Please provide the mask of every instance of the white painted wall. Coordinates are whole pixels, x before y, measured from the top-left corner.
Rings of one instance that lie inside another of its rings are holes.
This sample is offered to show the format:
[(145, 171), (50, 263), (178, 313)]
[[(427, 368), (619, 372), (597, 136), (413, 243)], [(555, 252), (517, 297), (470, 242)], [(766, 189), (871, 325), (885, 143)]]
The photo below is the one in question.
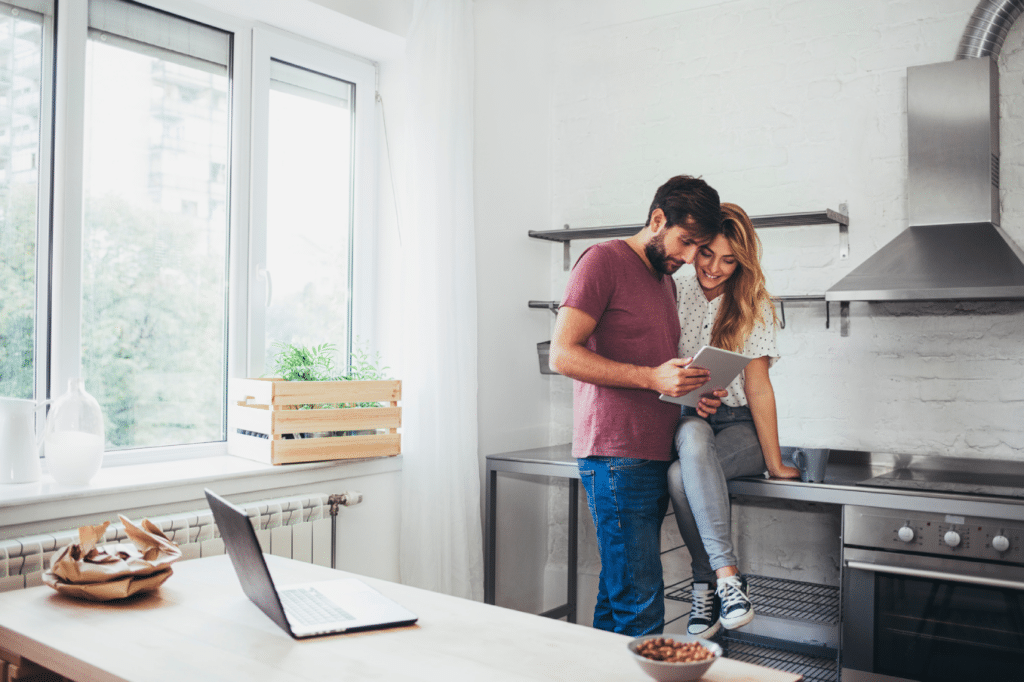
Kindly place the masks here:
[[(550, 299), (549, 262), (551, 245), (528, 238), (527, 230), (552, 227), (551, 192), (553, 129), (552, 55), (554, 28), (549, 0), (525, 0), (521, 2), (475, 2), (476, 37), (475, 214), (477, 230), (479, 345), (479, 438), (482, 470), (485, 455), (547, 445), (550, 420), (550, 377), (540, 375), (536, 344), (550, 339), (551, 312), (528, 308), (527, 301)], [(498, 603), (536, 612), (549, 608), (539, 602), (547, 553), (547, 481), (504, 475), (500, 476)]]
[[(819, 210), (849, 203), (851, 256), (839, 261), (836, 227), (761, 230), (770, 290), (777, 295), (820, 294), (907, 226), (905, 100), (906, 67), (951, 60), (976, 0), (866, 0), (856, 3), (815, 0), (637, 0), (629, 3), (612, 0), (477, 0), (477, 236), (480, 261), (481, 454), (567, 441), (571, 434), (570, 381), (541, 375), (535, 368), (534, 343), (549, 338), (551, 314), (525, 308), (528, 298), (560, 299), (566, 281), (559, 245), (526, 243), (526, 230), (641, 223), (656, 186), (677, 172), (703, 175), (726, 199), (743, 205), (752, 215)], [(967, 457), (1024, 458), (1024, 303), (853, 303), (848, 338), (838, 334), (838, 304), (832, 304), (832, 328), (826, 330), (824, 303), (786, 305), (787, 328), (778, 335), (783, 358), (773, 371), (783, 444)], [(1001, 55), (1002, 226), (1019, 245), (1024, 241), (1024, 23), (1016, 22)], [(550, 529), (517, 554), (551, 543), (549, 592), (560, 596), (564, 489), (557, 485), (550, 490)], [(525, 494), (521, 510), (509, 512), (514, 523), (533, 518), (534, 497)], [(583, 549), (584, 570), (596, 574), (591, 544)], [(574, 259), (587, 244), (573, 244)]]

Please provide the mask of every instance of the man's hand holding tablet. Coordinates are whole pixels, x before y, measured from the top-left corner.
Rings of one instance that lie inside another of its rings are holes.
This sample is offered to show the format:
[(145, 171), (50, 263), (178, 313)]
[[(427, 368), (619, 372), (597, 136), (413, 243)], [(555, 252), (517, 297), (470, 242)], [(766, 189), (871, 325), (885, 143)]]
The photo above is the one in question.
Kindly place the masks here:
[[(677, 396), (661, 393), (659, 397), (665, 401), (696, 408), (701, 411), (701, 398), (708, 397), (720, 405), (720, 399), (726, 395), (726, 389), (752, 359), (741, 354), (704, 345), (686, 367), (691, 368), (702, 368), (709, 373), (703, 376), (709, 377), (706, 382), (695, 386)], [(711, 406), (706, 404), (705, 411)], [(684, 385), (691, 382), (683, 382)], [(712, 407), (717, 408), (717, 404)]]

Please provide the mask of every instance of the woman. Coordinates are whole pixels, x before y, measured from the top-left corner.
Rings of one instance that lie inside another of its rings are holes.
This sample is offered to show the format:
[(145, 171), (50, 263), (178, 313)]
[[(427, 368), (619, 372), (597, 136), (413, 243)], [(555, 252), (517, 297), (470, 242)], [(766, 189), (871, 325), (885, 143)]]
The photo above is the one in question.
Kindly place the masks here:
[(693, 576), (692, 604), (687, 633), (711, 638), (721, 626), (731, 630), (749, 623), (754, 614), (744, 576), (740, 576), (731, 540), (730, 506), (726, 481), (739, 476), (760, 475), (766, 469), (772, 477), (793, 478), (800, 475), (797, 469), (783, 465), (779, 443), (775, 400), (768, 369), (778, 357), (775, 340), (777, 320), (760, 265), (761, 244), (746, 213), (738, 205), (722, 203), (723, 233), (698, 251), (694, 261), (696, 276), (678, 283), (678, 308), (682, 329), (679, 357), (693, 356), (704, 344), (738, 352), (753, 358), (741, 375), (729, 386), (718, 412), (704, 419), (692, 408), (684, 407), (675, 438), (679, 459), (669, 469), (669, 487), (678, 527), (691, 556)]

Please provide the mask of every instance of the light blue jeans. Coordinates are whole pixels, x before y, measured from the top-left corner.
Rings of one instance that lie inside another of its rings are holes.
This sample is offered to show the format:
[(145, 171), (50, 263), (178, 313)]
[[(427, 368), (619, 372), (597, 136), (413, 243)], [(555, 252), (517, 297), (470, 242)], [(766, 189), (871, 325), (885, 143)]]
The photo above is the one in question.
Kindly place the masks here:
[(684, 407), (675, 438), (679, 459), (671, 464), (668, 474), (668, 486), (678, 528), (691, 556), (693, 581), (714, 583), (716, 569), (738, 564), (731, 538), (731, 514), (727, 480), (741, 476), (760, 475), (765, 471), (765, 463), (749, 408), (743, 407), (734, 408), (723, 405), (707, 419), (699, 417), (692, 408)]
[(664, 626), (664, 585), (661, 558), (661, 529), (668, 506), (667, 471), (670, 462), (629, 458), (589, 457), (577, 460), (581, 479), (595, 525), (601, 564), (598, 592), (593, 624), (596, 628), (634, 636), (661, 633)]

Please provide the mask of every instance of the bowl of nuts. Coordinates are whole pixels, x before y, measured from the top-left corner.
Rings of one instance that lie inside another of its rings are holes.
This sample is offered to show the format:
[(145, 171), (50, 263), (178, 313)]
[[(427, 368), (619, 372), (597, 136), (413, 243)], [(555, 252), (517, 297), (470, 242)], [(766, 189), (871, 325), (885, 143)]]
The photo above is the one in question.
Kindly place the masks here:
[(634, 639), (629, 643), (628, 648), (641, 668), (651, 677), (659, 682), (686, 682), (699, 679), (722, 653), (721, 647), (716, 643), (688, 635), (680, 635), (672, 637), (661, 635), (649, 635)]

